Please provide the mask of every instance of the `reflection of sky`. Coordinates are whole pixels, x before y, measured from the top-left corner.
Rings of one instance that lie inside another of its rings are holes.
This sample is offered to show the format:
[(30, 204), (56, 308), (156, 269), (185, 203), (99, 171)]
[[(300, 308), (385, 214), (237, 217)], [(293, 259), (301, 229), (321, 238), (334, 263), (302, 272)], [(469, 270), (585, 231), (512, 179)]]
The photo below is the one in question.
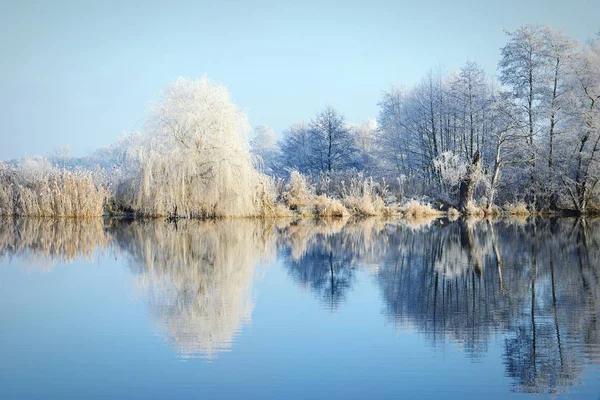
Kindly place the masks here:
[[(324, 309), (315, 295), (295, 285), (279, 261), (267, 267), (254, 284), (256, 302), (250, 325), (244, 327), (229, 352), (209, 361), (196, 359), (181, 362), (174, 349), (156, 334), (145, 304), (131, 285), (134, 276), (129, 273), (123, 258), (101, 257), (98, 262), (58, 265), (48, 273), (24, 270), (17, 259), (0, 265), (0, 398), (79, 398), (84, 394), (90, 398), (179, 398), (183, 397), (220, 398), (365, 398), (398, 397), (461, 398), (508, 398), (510, 382), (504, 375), (501, 337), (494, 338), (486, 354), (475, 362), (467, 359), (459, 347), (452, 343), (432, 348), (421, 334), (410, 329), (397, 332), (382, 313), (382, 305), (376, 280), (364, 271), (357, 271), (357, 281), (345, 303), (333, 313)], [(596, 374), (586, 385), (570, 388), (570, 393), (578, 393), (587, 398), (599, 388)]]

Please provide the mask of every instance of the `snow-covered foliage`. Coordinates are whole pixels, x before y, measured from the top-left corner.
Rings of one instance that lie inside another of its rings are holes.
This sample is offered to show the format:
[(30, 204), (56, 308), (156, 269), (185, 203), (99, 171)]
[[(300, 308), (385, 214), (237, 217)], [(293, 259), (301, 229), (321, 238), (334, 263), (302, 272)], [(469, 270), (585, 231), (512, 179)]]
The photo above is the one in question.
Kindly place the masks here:
[[(427, 196), (438, 201), (434, 210), (454, 207), (464, 214), (512, 212), (513, 207), (499, 208), (501, 204), (523, 204), (528, 211), (571, 210), (581, 213), (600, 212), (600, 43), (599, 37), (582, 46), (561, 32), (541, 25), (526, 25), (507, 33), (507, 42), (501, 50), (497, 80), (474, 61), (448, 73), (440, 67), (425, 74), (413, 87), (392, 86), (381, 95), (379, 115), (361, 124), (350, 124), (336, 108), (328, 106), (307, 122), (296, 122), (283, 132), (280, 142), (271, 128), (263, 124), (252, 130), (245, 114), (233, 104), (226, 89), (204, 78), (193, 80), (179, 78), (168, 86), (153, 106), (143, 132), (125, 135), (114, 144), (83, 158), (73, 158), (67, 145), (55, 149), (48, 159), (29, 159), (0, 166), (0, 213), (14, 215), (99, 216), (108, 193), (107, 212), (131, 212), (143, 217), (223, 217), (313, 215), (378, 215), (394, 213), (410, 199)], [(424, 200), (403, 208), (410, 214), (430, 214)], [(478, 167), (473, 170), (476, 154)]]
[(102, 215), (107, 193), (90, 171), (80, 169), (72, 170), (61, 169), (53, 167), (47, 159), (41, 158), (24, 159), (18, 166), (10, 166), (0, 163), (0, 215), (11, 216), (56, 217), (69, 217), (74, 218), (97, 217)]
[(254, 159), (254, 163), (257, 169), (269, 175), (272, 175), (276, 166), (275, 161), (278, 155), (278, 151), (275, 133), (272, 128), (266, 125), (260, 125), (254, 129), (254, 133), (250, 141), (251, 152)]
[(226, 89), (204, 78), (196, 80), (179, 78), (163, 91), (160, 101), (152, 106), (151, 113), (146, 125), (147, 130), (128, 150), (126, 169), (122, 182), (117, 191), (116, 200), (122, 207), (146, 216), (207, 217), (257, 216), (262, 214), (264, 203), (272, 202), (271, 183), (268, 178), (255, 170), (249, 150), (248, 135), (251, 130), (246, 115), (233, 104)]
[(459, 156), (451, 151), (446, 151), (434, 159), (433, 164), (441, 179), (441, 196), (445, 197), (444, 200), (451, 201), (456, 201), (459, 185), (461, 181), (467, 173), (468, 165), (464, 160), (461, 160)]
[(372, 178), (364, 178), (361, 173), (350, 178), (349, 182), (342, 182), (341, 195), (343, 204), (351, 213), (356, 215), (371, 216), (381, 215), (395, 213), (391, 207), (386, 206), (383, 199), (387, 193), (387, 189), (385, 185), (379, 185), (374, 182)]

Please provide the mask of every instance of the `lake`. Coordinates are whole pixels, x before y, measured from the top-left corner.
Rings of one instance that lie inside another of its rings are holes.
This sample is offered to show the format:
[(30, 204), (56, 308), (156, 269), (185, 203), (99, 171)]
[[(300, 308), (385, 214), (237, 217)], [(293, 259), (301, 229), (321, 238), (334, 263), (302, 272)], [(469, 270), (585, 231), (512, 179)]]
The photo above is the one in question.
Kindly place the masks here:
[(388, 398), (500, 399), (541, 398), (599, 399), (600, 391), (600, 220), (565, 218), (532, 218), (493, 220), (286, 220), (156, 221), (0, 219), (0, 399), (140, 399), (191, 398), (226, 399), (283, 398), (287, 399)]

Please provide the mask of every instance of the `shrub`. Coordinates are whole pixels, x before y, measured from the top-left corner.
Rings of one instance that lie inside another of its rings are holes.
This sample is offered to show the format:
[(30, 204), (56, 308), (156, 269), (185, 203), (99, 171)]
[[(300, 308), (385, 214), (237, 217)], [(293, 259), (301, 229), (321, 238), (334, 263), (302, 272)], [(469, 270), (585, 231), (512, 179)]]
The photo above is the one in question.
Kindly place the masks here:
[(315, 197), (314, 206), (315, 214), (319, 216), (328, 217), (342, 217), (350, 215), (346, 208), (339, 200), (333, 199), (323, 195)]
[(517, 215), (526, 216), (531, 214), (530, 210), (528, 209), (526, 204), (524, 202), (520, 201), (519, 202), (513, 203), (506, 203), (503, 208), (506, 213), (510, 215)]
[(293, 210), (308, 206), (313, 203), (314, 195), (314, 191), (308, 182), (308, 178), (297, 171), (292, 171), (288, 182), (285, 186), (282, 198), (283, 203)]
[(431, 216), (442, 215), (442, 212), (433, 208), (429, 203), (423, 204), (415, 200), (411, 200), (400, 209), (408, 217)]
[(353, 215), (373, 216), (380, 215), (389, 213), (382, 198), (377, 191), (378, 186), (373, 182), (372, 178), (368, 178), (364, 179), (361, 174), (357, 174), (350, 179), (347, 185), (342, 181), (342, 201), (345, 207), (349, 209)]
[(470, 202), (466, 205), (465, 210), (465, 214), (469, 216), (477, 216), (482, 217), (486, 214), (485, 213), (483, 209), (472, 202)]

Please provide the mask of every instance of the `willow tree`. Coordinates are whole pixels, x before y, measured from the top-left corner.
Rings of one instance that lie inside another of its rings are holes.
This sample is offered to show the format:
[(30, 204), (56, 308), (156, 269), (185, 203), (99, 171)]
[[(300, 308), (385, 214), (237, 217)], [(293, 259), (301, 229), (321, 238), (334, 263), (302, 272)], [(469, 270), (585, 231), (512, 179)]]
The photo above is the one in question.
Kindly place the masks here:
[(192, 217), (252, 216), (261, 214), (270, 198), (267, 179), (254, 169), (249, 148), (248, 135), (251, 131), (247, 116), (232, 103), (225, 87), (213, 84), (207, 77), (195, 80), (178, 78), (163, 91), (159, 101), (152, 105), (150, 115), (146, 123), (146, 131), (128, 152), (128, 174), (118, 190), (117, 199), (123, 206), (143, 215), (152, 216)]

